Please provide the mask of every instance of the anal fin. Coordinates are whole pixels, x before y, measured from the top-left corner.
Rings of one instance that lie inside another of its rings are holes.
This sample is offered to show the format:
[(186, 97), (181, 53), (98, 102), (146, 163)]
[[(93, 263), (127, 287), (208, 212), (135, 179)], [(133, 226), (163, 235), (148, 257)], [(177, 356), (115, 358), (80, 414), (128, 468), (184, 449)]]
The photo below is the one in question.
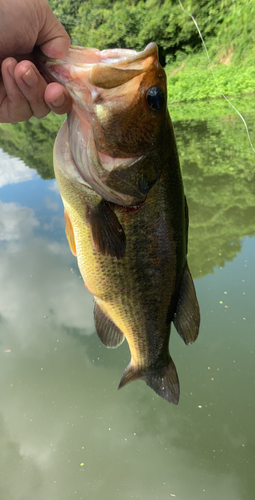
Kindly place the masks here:
[(99, 338), (104, 345), (109, 348), (116, 348), (124, 341), (125, 337), (121, 330), (117, 327), (115, 323), (105, 314), (97, 303), (95, 303), (94, 311), (95, 327)]
[(65, 224), (65, 229), (66, 235), (69, 245), (70, 249), (74, 256), (76, 256), (76, 247), (74, 233), (73, 229), (72, 224), (69, 217), (67, 212), (65, 208), (64, 214)]
[(103, 255), (107, 255), (119, 259), (125, 257), (126, 237), (123, 229), (116, 215), (108, 203), (104, 199), (94, 208), (88, 208), (88, 221), (90, 225), (94, 247)]
[(196, 295), (194, 284), (189, 270), (187, 264), (184, 271), (180, 288), (179, 292), (179, 296), (178, 300), (177, 307), (173, 320), (175, 328), (186, 344), (190, 344), (194, 342), (198, 336), (200, 321), (200, 316), (199, 307)]

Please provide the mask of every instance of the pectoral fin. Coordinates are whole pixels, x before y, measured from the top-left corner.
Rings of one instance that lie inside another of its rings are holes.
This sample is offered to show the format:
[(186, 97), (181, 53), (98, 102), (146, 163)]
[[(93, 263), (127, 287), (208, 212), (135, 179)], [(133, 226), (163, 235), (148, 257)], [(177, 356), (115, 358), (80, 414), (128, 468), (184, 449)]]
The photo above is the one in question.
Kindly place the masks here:
[(116, 215), (111, 208), (109, 204), (103, 199), (96, 207), (88, 209), (88, 221), (90, 225), (93, 242), (95, 249), (105, 255), (119, 259), (125, 256), (126, 239), (124, 231)]
[(186, 265), (183, 275), (179, 293), (179, 297), (176, 310), (173, 321), (176, 329), (179, 334), (183, 339), (186, 344), (190, 344), (194, 342), (198, 336), (200, 321), (200, 316), (199, 307), (193, 282), (190, 272)]
[(69, 245), (70, 249), (74, 256), (76, 256), (76, 247), (74, 233), (73, 229), (72, 224), (68, 215), (67, 211), (65, 209), (64, 213), (65, 225), (65, 229), (66, 235)]
[(101, 341), (106, 347), (111, 348), (116, 348), (124, 341), (125, 337), (122, 332), (109, 317), (105, 314), (96, 302), (94, 309), (94, 313), (95, 325), (98, 336)]

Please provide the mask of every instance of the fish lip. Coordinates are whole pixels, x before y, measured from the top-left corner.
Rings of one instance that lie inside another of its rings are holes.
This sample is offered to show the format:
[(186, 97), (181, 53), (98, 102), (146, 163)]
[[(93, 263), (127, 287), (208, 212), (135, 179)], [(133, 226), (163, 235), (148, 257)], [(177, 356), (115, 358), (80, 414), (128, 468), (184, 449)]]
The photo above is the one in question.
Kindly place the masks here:
[[(65, 60), (54, 59), (37, 52), (37, 59), (39, 62), (39, 68), (46, 79), (50, 81), (54, 80), (66, 86), (68, 91), (72, 96), (72, 89), (67, 87), (69, 83), (74, 84), (74, 82), (79, 76), (82, 70), (87, 72), (87, 87), (91, 90), (90, 86), (94, 87), (92, 82), (90, 85), (90, 72), (96, 68), (103, 71), (106, 66), (111, 66), (117, 70), (120, 69), (126, 70), (131, 69), (140, 74), (149, 70), (153, 61), (148, 58), (153, 55), (158, 57), (158, 49), (156, 43), (152, 42), (146, 46), (144, 50), (139, 52), (129, 49), (106, 49), (102, 51), (92, 48), (71, 46)], [(88, 58), (87, 62), (80, 62), (75, 59), (75, 53), (79, 52), (83, 52), (83, 58), (87, 51)], [(148, 62), (148, 67), (140, 67), (143, 60)], [(58, 67), (62, 67), (61, 71)]]
[(112, 49), (105, 49), (101, 51), (99, 49), (86, 47), (74, 46), (71, 45), (65, 60), (51, 58), (42, 53), (37, 50), (36, 55), (38, 59), (48, 67), (55, 65), (66, 65), (71, 58), (70, 54), (71, 54), (73, 50), (83, 52), (87, 51), (88, 55), (93, 51), (94, 55), (98, 57), (98, 61), (91, 61), (87, 63), (80, 63), (76, 60), (75, 65), (81, 67), (87, 65), (91, 65), (98, 63), (111, 63), (115, 65), (120, 65), (124, 60), (127, 64), (132, 62), (139, 61), (148, 57), (153, 54), (158, 52), (157, 46), (155, 42), (150, 42), (145, 48), (145, 49), (139, 52), (131, 49), (124, 49), (120, 48)]
[[(123, 64), (127, 65), (144, 60), (158, 52), (157, 46), (155, 42), (152, 42), (147, 45), (143, 51), (138, 52), (134, 50), (126, 49), (106, 49), (100, 52), (101, 57), (101, 61), (97, 61), (102, 64), (107, 63), (108, 59), (107, 58), (107, 54), (111, 52), (111, 53), (116, 54), (116, 57), (109, 58), (109, 62), (115, 66), (113, 67), (123, 66)], [(125, 53), (127, 55), (125, 58)]]

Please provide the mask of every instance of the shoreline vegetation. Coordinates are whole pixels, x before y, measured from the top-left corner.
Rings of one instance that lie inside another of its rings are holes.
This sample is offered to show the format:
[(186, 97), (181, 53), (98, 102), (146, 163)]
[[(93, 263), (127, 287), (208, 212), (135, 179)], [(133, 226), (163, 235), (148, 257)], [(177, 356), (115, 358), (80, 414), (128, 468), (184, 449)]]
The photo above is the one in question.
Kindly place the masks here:
[(123, 47), (141, 50), (150, 42), (154, 41), (158, 44), (160, 60), (164, 66), (168, 79), (168, 101), (170, 106), (180, 103), (206, 101), (212, 103), (215, 98), (220, 102), (221, 92), (231, 100), (235, 96), (252, 95), (255, 91), (255, 0), (186, 0), (182, 0), (183, 8), (195, 18), (206, 44), (210, 59), (210, 64), (201, 40), (193, 21), (182, 9), (178, 0), (85, 0), (48, 0), (55, 13), (69, 33), (73, 44), (98, 48), (102, 50), (106, 48)]
[[(254, 154), (250, 146), (245, 128), (233, 107), (222, 97), (211, 72), (205, 51), (193, 22), (182, 10), (178, 0), (149, 0), (145, 1), (125, 0), (120, 1), (108, 0), (48, 0), (57, 16), (69, 32), (73, 44), (97, 47), (102, 50), (108, 47), (127, 47), (141, 50), (152, 40), (157, 42), (161, 59), (168, 77), (168, 102), (171, 119), (178, 128), (181, 121), (188, 121), (192, 127), (197, 121), (207, 123), (208, 119), (214, 121), (224, 122), (224, 130), (228, 130), (228, 125), (240, 123), (239, 141), (243, 136), (242, 144), (249, 156)], [(183, 7), (195, 17), (207, 45), (215, 78), (219, 87), (248, 123), (252, 141), (254, 142), (253, 112), (253, 95), (255, 88), (255, 0), (183, 0)], [(10, 154), (22, 158), (27, 165), (40, 171), (41, 178), (53, 178), (52, 159), (52, 149), (56, 135), (65, 118), (51, 113), (45, 118), (41, 121), (33, 118), (26, 122), (14, 124), (0, 124), (1, 146)], [(225, 143), (231, 150), (240, 145), (229, 143), (228, 133), (225, 138)], [(37, 144), (36, 152), (33, 144)]]
[[(102, 49), (119, 45), (142, 50), (152, 39), (158, 43), (161, 60), (165, 60), (165, 69), (168, 76), (168, 97), (170, 114), (174, 125), (184, 184), (190, 212), (189, 260), (193, 276), (197, 278), (214, 271), (214, 267), (223, 267), (226, 261), (231, 261), (241, 249), (241, 238), (254, 235), (255, 194), (254, 153), (250, 145), (244, 125), (234, 109), (221, 97), (208, 66), (206, 55), (192, 21), (182, 12), (177, 0), (137, 2), (132, 1), (112, 2), (108, 0), (93, 1), (69, 0), (53, 0), (49, 2), (55, 5), (55, 12), (69, 30), (73, 44), (98, 47)], [(218, 85), (246, 120), (253, 144), (255, 143), (254, 104), (255, 72), (254, 68), (255, 52), (255, 1), (243, 0), (195, 0), (183, 0), (184, 7), (194, 15), (205, 39)], [(27, 122), (12, 124), (0, 124), (0, 147), (10, 155), (21, 158), (29, 167), (35, 169), (43, 179), (53, 179), (52, 151), (56, 135), (65, 117), (51, 113), (43, 119), (32, 118)], [(128, 34), (137, 27), (137, 11), (143, 13), (136, 41), (120, 36), (120, 25), (124, 30), (129, 26)], [(161, 24), (157, 22), (156, 12), (166, 13), (166, 5), (167, 11), (164, 33), (159, 31)], [(111, 17), (107, 18), (111, 3), (114, 22), (118, 13), (120, 21), (111, 32), (109, 26)], [(129, 22), (124, 25), (120, 10), (128, 4), (130, 11)], [(145, 19), (149, 5), (151, 12), (150, 18)], [(202, 247), (200, 236), (202, 230), (204, 236)], [(146, 24), (153, 21), (148, 29)], [(194, 8), (199, 2), (199, 10)]]

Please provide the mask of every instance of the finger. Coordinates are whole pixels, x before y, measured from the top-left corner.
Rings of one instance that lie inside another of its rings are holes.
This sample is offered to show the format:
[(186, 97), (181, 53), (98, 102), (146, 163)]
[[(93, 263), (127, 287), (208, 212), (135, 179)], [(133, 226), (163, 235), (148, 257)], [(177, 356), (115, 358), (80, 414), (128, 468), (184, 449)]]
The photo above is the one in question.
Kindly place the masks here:
[(29, 61), (22, 61), (16, 65), (14, 74), (16, 82), (21, 92), (28, 102), (32, 111), (33, 115), (38, 118), (42, 118), (48, 114), (50, 110), (44, 100), (44, 94), (47, 84), (44, 79), (40, 74), (36, 67)]
[(3, 82), (2, 99), (0, 103), (0, 122), (5, 123), (13, 123), (27, 120), (31, 117), (33, 113), (29, 103), (24, 96), (17, 85), (14, 76), (15, 69), (17, 65), (17, 61), (13, 58), (8, 58), (3, 61), (1, 69)]
[(72, 101), (70, 96), (66, 89), (61, 85), (57, 83), (50, 83), (47, 87), (44, 96), (45, 101), (51, 110), (57, 114), (62, 114), (66, 113), (71, 110), (72, 105)]
[(65, 59), (67, 52), (70, 47), (71, 42), (69, 36), (60, 22), (51, 10), (47, 3), (47, 7), (43, 10), (44, 18), (42, 23), (42, 27), (40, 31), (37, 39), (37, 43), (40, 47), (43, 52), (50, 57), (54, 58)]

